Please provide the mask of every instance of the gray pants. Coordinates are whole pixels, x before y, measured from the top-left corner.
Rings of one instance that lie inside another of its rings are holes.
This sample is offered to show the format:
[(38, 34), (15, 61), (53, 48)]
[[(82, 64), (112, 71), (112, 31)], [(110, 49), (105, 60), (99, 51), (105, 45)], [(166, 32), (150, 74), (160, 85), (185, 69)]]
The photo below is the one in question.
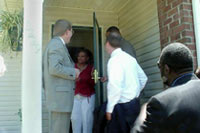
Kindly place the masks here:
[(49, 133), (69, 133), (70, 123), (70, 121), (71, 113), (67, 112), (49, 112)]

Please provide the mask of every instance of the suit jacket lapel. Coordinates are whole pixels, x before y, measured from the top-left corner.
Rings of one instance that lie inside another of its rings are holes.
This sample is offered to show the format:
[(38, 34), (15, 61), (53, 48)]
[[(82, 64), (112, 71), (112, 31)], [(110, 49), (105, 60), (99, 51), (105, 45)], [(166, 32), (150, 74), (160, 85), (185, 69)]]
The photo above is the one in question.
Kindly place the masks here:
[(63, 48), (65, 51), (67, 55), (70, 60), (70, 61), (72, 64), (73, 66), (74, 64), (74, 63), (71, 57), (67, 48), (66, 43), (64, 46), (62, 41), (59, 37), (55, 37), (55, 39), (58, 39), (61, 43), (63, 47)]
[(192, 73), (190, 73), (182, 76), (181, 76), (174, 80), (171, 86), (172, 87), (184, 84), (191, 80), (199, 79)]
[(74, 62), (71, 57), (68, 50), (67, 46), (65, 46), (65, 49), (71, 62), (74, 66)]

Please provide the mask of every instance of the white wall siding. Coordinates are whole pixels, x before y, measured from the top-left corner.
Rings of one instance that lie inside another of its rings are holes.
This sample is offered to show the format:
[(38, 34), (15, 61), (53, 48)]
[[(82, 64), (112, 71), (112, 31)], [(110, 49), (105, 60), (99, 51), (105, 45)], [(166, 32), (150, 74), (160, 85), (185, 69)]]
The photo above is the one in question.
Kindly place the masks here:
[(22, 73), (21, 66), (22, 60), (21, 56), (21, 52), (20, 51), (17, 55), (14, 53), (7, 55), (9, 54), (4, 54), (2, 55), (4, 58), (7, 69), (4, 76), (2, 77), (0, 77), (0, 133), (20, 133), (21, 131), (21, 125), (20, 118), (18, 114), (18, 112), (21, 107), (21, 71)]
[(145, 86), (144, 97), (145, 99), (159, 92), (160, 92), (163, 87), (160, 76), (159, 70), (157, 67), (156, 63), (159, 57), (161, 51), (160, 46), (160, 37), (158, 20), (157, 5), (157, 0), (153, 0), (149, 1), (145, 0), (136, 0), (132, 1), (129, 1), (125, 7), (121, 10), (119, 12), (119, 27), (121, 31), (123, 36), (133, 44), (136, 50), (137, 58), (140, 64), (144, 70), (148, 77), (148, 83), (146, 87)]

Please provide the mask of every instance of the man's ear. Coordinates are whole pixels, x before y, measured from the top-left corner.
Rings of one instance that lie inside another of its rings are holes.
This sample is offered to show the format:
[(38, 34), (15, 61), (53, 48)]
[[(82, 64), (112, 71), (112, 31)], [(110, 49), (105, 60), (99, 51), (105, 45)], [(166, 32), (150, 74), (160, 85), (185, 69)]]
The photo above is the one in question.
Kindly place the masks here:
[(66, 29), (65, 34), (68, 35), (70, 31), (68, 29), (67, 31)]
[(170, 73), (171, 71), (168, 65), (166, 63), (164, 66), (164, 71), (165, 75), (171, 74)]

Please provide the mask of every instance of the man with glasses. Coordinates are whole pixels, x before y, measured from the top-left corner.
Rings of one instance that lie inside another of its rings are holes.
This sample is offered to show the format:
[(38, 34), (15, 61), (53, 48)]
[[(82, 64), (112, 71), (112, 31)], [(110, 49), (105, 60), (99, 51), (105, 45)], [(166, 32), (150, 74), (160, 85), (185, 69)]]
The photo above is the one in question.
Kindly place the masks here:
[(72, 26), (70, 22), (66, 20), (59, 20), (55, 22), (54, 31), (54, 36), (52, 40), (47, 44), (44, 54), (43, 59), (43, 71), (44, 87), (46, 95), (46, 102), (47, 108), (49, 112), (49, 133), (67, 133), (69, 132), (70, 120), (73, 103), (74, 89), (74, 85), (75, 79), (77, 79), (79, 75), (79, 70), (74, 68), (74, 64), (69, 54), (66, 44), (69, 43), (73, 33)]
[(192, 54), (190, 50), (184, 45), (180, 43), (172, 43), (164, 48), (161, 53), (158, 63), (158, 66), (160, 70), (163, 83), (169, 87), (168, 89), (150, 98), (150, 100), (145, 105), (141, 111), (139, 116), (136, 121), (131, 133), (200, 133), (200, 103), (199, 105), (200, 98), (199, 93), (200, 95), (200, 80), (194, 75), (193, 70), (193, 63)]

